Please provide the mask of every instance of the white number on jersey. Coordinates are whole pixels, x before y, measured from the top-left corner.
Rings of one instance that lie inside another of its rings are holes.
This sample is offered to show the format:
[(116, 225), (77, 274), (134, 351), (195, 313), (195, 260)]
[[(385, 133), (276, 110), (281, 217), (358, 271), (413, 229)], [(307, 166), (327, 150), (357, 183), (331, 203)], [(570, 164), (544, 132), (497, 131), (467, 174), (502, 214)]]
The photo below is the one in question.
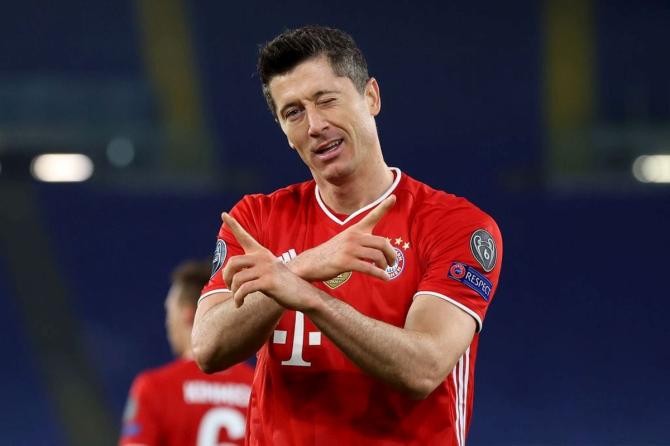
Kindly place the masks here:
[(238, 440), (244, 438), (246, 421), (244, 416), (238, 411), (233, 409), (220, 407), (210, 409), (202, 418), (198, 431), (197, 446), (235, 446), (234, 444), (226, 442), (222, 443), (218, 443), (219, 434), (222, 428), (226, 429), (229, 440)]

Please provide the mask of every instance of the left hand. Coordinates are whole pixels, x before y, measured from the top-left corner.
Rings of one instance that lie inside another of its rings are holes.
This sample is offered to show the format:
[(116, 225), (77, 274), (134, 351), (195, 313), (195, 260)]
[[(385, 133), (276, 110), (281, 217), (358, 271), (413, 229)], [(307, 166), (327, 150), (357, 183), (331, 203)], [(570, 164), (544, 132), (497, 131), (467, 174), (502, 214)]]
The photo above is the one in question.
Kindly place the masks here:
[(386, 238), (372, 234), (375, 227), (394, 205), (396, 201), (395, 195), (390, 195), (361, 220), (320, 245), (307, 250), (301, 253), (289, 263), (289, 268), (305, 280), (310, 281), (322, 281), (331, 279), (344, 272), (357, 271), (388, 282), (389, 278), (386, 272), (387, 267), (393, 265), (395, 261), (396, 254), (393, 248)]
[(229, 285), (236, 306), (241, 307), (247, 295), (259, 291), (286, 308), (300, 311), (306, 307), (305, 296), (307, 291), (311, 290), (312, 286), (293, 273), (266, 248), (259, 243), (229, 214), (223, 213), (222, 218), (244, 250), (245, 254), (232, 257), (228, 262), (223, 272), (224, 281)]

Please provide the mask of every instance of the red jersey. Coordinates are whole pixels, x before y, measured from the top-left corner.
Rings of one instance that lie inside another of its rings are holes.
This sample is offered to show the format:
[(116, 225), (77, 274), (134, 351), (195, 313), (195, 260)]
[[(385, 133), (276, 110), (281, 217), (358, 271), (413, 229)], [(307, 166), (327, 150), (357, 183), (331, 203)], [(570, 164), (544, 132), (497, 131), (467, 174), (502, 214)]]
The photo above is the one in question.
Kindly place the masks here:
[(205, 446), (242, 445), (245, 433), (246, 415), (254, 370), (245, 363), (238, 364), (224, 371), (210, 375), (204, 374), (193, 360), (184, 360), (180, 359), (162, 367), (141, 373), (136, 378), (133, 383), (124, 415), (123, 427), (119, 445), (124, 446), (136, 445), (159, 446)]
[[(431, 188), (394, 169), (395, 182), (378, 200), (348, 216), (334, 214), (323, 202), (314, 181), (293, 185), (270, 194), (245, 196), (230, 212), (256, 240), (287, 262), (303, 251), (323, 243), (361, 219), (391, 193), (396, 194), (397, 202), (375, 227), (373, 233), (388, 238), (396, 252), (396, 264), (386, 270), (391, 280), (385, 281), (357, 272), (342, 273), (338, 277), (313, 285), (350, 305), (363, 314), (398, 327), (404, 326), (407, 313), (414, 299), (436, 297), (463, 310), (476, 320), (477, 331), (470, 346), (444, 381), (425, 400), (413, 400), (358, 368), (301, 312), (285, 311), (272, 336), (258, 352), (257, 373), (254, 380), (248, 417), (247, 444), (252, 446), (347, 445), (464, 445), (472, 410), (475, 361), (482, 323), (497, 286), (502, 256), (502, 242), (499, 230), (493, 219), (466, 200)], [(219, 269), (227, 260), (244, 252), (227, 227), (221, 226), (214, 266)], [(216, 273), (203, 290), (201, 298), (228, 289), (220, 273)]]

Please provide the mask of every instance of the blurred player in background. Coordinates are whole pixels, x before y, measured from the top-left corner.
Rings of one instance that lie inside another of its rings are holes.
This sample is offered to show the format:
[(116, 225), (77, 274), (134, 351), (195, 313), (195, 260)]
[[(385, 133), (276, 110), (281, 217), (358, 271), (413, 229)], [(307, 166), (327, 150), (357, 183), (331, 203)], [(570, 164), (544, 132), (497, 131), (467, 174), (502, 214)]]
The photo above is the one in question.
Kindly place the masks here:
[[(502, 238), (494, 220), (467, 200), (433, 189), (384, 162), (375, 120), (382, 107), (378, 82), (368, 75), (366, 61), (351, 37), (342, 31), (321, 27), (307, 27), (283, 33), (260, 50), (259, 73), (266, 99), (289, 144), (309, 168), (314, 180), (286, 187), (268, 195), (246, 195), (224, 219), (217, 243), (214, 268), (220, 270), (203, 290), (193, 331), (194, 351), (198, 363), (209, 373), (226, 367), (260, 349), (248, 416), (247, 443), (251, 446), (464, 445), (472, 411), (475, 360), (482, 323), (497, 286), (502, 258)], [(417, 80), (408, 81), (408, 95), (430, 95), (432, 91)], [(425, 113), (422, 109), (409, 108), (405, 113)]]
[(156, 446), (215, 446), (243, 444), (247, 410), (253, 373), (253, 369), (245, 363), (237, 364), (221, 372), (210, 375), (203, 374), (193, 359), (191, 347), (191, 333), (197, 302), (201, 289), (211, 277), (211, 266), (209, 262), (187, 261), (178, 266), (172, 273), (172, 284), (165, 300), (166, 324), (168, 339), (176, 360), (159, 368), (143, 372), (136, 377), (132, 385), (124, 414), (122, 432), (119, 444), (123, 446), (137, 445)]

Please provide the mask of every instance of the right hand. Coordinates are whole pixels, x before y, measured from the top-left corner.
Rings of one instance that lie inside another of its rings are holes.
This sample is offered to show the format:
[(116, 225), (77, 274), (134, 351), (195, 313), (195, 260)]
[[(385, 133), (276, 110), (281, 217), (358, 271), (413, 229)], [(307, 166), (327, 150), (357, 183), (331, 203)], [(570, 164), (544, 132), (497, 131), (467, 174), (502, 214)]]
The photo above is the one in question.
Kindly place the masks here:
[(344, 272), (357, 271), (385, 280), (390, 280), (385, 270), (389, 266), (394, 265), (396, 258), (395, 252), (389, 241), (384, 237), (373, 235), (372, 230), (385, 214), (394, 206), (396, 199), (395, 195), (390, 195), (360, 221), (345, 230), (324, 243), (301, 253), (287, 265), (292, 271), (307, 281), (322, 281), (331, 279)]
[(233, 295), (234, 302), (237, 307), (243, 305), (246, 296), (258, 290), (286, 308), (301, 311), (309, 302), (303, 297), (308, 294), (301, 292), (305, 287), (312, 288), (309, 284), (294, 273), (266, 248), (258, 242), (229, 214), (223, 212), (222, 217), (224, 223), (230, 230), (244, 251), (243, 255), (232, 256), (227, 263), (223, 270), (224, 281), (229, 287)]

